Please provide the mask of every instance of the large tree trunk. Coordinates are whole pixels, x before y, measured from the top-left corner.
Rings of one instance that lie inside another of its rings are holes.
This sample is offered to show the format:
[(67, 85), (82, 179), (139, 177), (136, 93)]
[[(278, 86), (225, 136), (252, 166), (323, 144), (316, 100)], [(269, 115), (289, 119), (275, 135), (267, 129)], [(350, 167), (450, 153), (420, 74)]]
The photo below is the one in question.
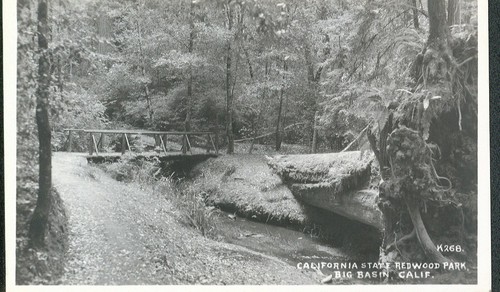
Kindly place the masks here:
[(39, 55), (40, 53), (38, 68), (38, 84), (36, 92), (36, 120), (38, 132), (39, 146), (39, 185), (37, 203), (30, 224), (30, 228), (29, 233), (32, 246), (41, 247), (45, 245), (45, 237), (48, 227), (48, 219), (52, 203), (51, 192), (51, 130), (49, 118), (49, 98), (50, 76), (50, 68), (48, 52), (48, 41), (47, 39), (49, 31), (48, 22), (48, 15), (47, 1), (41, 0), (38, 3), (38, 37)]
[[(418, 194), (415, 196), (401, 193), (393, 194), (390, 193), (401, 189), (400, 176), (404, 175), (400, 173), (394, 175), (393, 171), (393, 167), (389, 161), (397, 161), (395, 157), (390, 157), (386, 147), (391, 138), (391, 132), (394, 134), (393, 113), (390, 113), (384, 127), (380, 130), (378, 144), (375, 136), (368, 130), (367, 134), (370, 145), (379, 163), (380, 171), (382, 182), (379, 186), (379, 194), (380, 200), (379, 207), (384, 215), (385, 232), (383, 242), (386, 242), (386, 248), (396, 241), (392, 237), (395, 232), (400, 216), (399, 209), (394, 209), (394, 205), (390, 198), (397, 198), (398, 206), (405, 205), (409, 214), (419, 243), (427, 259), (434, 262), (443, 262), (448, 261), (437, 249), (429, 235), (421, 217), (420, 208), (420, 200), (413, 198), (419, 198)], [(407, 235), (402, 238), (408, 238), (411, 236)]]
[(448, 25), (450, 26), (458, 24), (460, 24), (460, 0), (448, 0)]
[(419, 202), (411, 199), (406, 199), (406, 205), (412, 222), (416, 233), (417, 238), (424, 253), (428, 260), (435, 262), (443, 263), (448, 261), (437, 249), (435, 245), (428, 234), (428, 233), (421, 217)]
[(435, 42), (447, 42), (450, 34), (446, 19), (447, 19), (446, 10), (446, 4), (444, 0), (428, 0), (429, 26), (429, 30), (428, 45), (431, 45)]
[[(446, 20), (446, 5), (445, 0), (428, 0), (429, 24), (429, 37), (427, 43), (427, 48), (429, 52), (435, 51), (439, 53), (432, 53), (430, 56), (435, 60), (426, 61), (427, 63), (423, 66), (428, 66), (430, 62), (440, 62), (443, 60), (436, 60), (433, 58), (443, 58), (444, 54), (451, 58), (451, 51), (449, 47), (450, 32)], [(421, 247), (423, 250), (425, 255), (430, 261), (443, 262), (447, 260), (437, 249), (428, 234), (425, 226), (422, 220), (418, 201), (415, 201), (406, 199), (406, 204)], [(428, 76), (424, 80), (424, 82), (428, 82), (425, 80)], [(447, 62), (446, 58), (444, 61)]]
[[(233, 123), (233, 97), (231, 88), (232, 72), (232, 57), (231, 40), (228, 40), (226, 58), (226, 80), (225, 84), (226, 90), (226, 125), (227, 143), (228, 141), (227, 150), (227, 154), (234, 154), (234, 146)], [(226, 5), (227, 18), (227, 26), (229, 31), (231, 31), (233, 23), (233, 18), (231, 5)]]

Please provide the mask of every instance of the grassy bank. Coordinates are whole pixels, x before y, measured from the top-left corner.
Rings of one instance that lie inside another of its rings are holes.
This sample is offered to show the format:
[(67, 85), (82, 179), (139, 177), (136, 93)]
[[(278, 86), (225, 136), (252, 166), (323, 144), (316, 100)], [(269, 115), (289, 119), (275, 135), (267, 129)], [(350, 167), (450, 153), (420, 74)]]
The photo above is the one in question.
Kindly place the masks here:
[(194, 168), (192, 175), (194, 179), (188, 182), (192, 187), (196, 187), (205, 198), (207, 204), (215, 205), (244, 217), (254, 218), (261, 221), (285, 224), (287, 223), (303, 225), (307, 221), (303, 206), (295, 199), (289, 189), (282, 183), (280, 178), (267, 166), (265, 156), (261, 155), (253, 155), (241, 154), (232, 156), (224, 156), (214, 159), (210, 159)]
[(211, 218), (213, 214), (213, 209), (206, 206), (203, 199), (194, 187), (180, 185), (180, 179), (176, 178), (172, 175), (168, 176), (164, 176), (168, 171), (162, 168), (160, 161), (154, 158), (148, 159), (137, 159), (132, 155), (118, 161), (119, 162), (100, 164), (99, 166), (108, 173), (116, 180), (136, 184), (145, 191), (167, 195), (168, 200), (176, 206), (179, 211), (178, 216), (179, 221), (196, 229), (204, 236), (210, 237), (214, 237), (216, 228), (214, 221)]

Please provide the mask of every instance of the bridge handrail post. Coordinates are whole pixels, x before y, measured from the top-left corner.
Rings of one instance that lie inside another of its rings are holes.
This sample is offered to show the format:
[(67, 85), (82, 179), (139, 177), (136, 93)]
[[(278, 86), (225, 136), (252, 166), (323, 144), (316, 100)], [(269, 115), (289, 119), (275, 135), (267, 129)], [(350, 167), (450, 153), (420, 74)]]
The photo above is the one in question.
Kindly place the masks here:
[(96, 155), (99, 155), (98, 143), (97, 143), (94, 135), (92, 133), (91, 135), (93, 144)]
[(209, 137), (210, 141), (215, 153), (218, 154), (218, 148), (216, 146), (216, 144), (215, 144), (211, 134), (208, 134), (208, 139)]
[(98, 150), (101, 151), (103, 150), (105, 142), (105, 133), (101, 133), (100, 138), (98, 144)]
[(125, 154), (126, 148), (126, 141), (125, 134), (122, 134), (121, 141), (121, 153), (122, 155)]
[(185, 135), (187, 144), (190, 154), (193, 154), (191, 144), (189, 140), (189, 134), (185, 133), (187, 134)]
[(166, 144), (162, 137), (162, 135), (158, 135), (160, 144), (161, 144), (161, 147), (164, 152), (165, 155), (167, 155)]
[(161, 140), (161, 136), (156, 134), (154, 134), (153, 137), (155, 141), (154, 151), (156, 151), (157, 148), (160, 147)]
[(217, 127), (214, 132), (215, 139), (215, 143), (214, 146), (216, 154), (220, 153), (219, 152), (219, 131), (218, 127)]
[(206, 153), (210, 153), (210, 134), (207, 134), (206, 139)]
[(93, 155), (94, 146), (93, 143), (93, 135), (90, 131), (88, 134), (89, 134), (88, 139), (88, 149), (89, 155)]
[(67, 152), (72, 152), (72, 145), (73, 139), (72, 132), (74, 131), (70, 130), (69, 129), (68, 145)]
[(187, 144), (186, 139), (187, 141), (187, 136), (188, 135), (184, 134), (182, 136), (182, 153), (185, 154), (187, 153)]

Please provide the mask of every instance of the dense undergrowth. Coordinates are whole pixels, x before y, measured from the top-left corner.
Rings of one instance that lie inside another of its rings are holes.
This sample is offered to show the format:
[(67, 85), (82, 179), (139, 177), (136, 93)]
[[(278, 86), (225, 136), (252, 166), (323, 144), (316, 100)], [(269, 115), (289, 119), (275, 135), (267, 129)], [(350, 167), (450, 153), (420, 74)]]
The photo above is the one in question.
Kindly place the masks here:
[(36, 200), (37, 188), (32, 184), (27, 184), (26, 186), (17, 188), (16, 247), (16, 284), (20, 285), (35, 284), (46, 284), (53, 283), (64, 271), (64, 259), (66, 251), (68, 247), (68, 220), (63, 202), (58, 193), (54, 188), (52, 191), (52, 206), (48, 222), (48, 232), (45, 238), (45, 246), (36, 248), (31, 245), (28, 232), (31, 217), (36, 204)]
[(181, 183), (182, 179), (176, 176), (172, 172), (168, 175), (158, 159), (154, 158), (150, 159), (135, 159), (132, 155), (124, 159), (119, 160), (118, 162), (102, 164), (100, 166), (116, 180), (131, 183), (138, 183), (143, 190), (158, 193), (164, 196), (176, 206), (180, 211), (181, 216), (180, 221), (198, 230), (204, 236), (215, 238), (216, 230), (216, 222), (212, 219), (214, 208), (206, 207), (203, 196), (194, 185), (187, 186)]

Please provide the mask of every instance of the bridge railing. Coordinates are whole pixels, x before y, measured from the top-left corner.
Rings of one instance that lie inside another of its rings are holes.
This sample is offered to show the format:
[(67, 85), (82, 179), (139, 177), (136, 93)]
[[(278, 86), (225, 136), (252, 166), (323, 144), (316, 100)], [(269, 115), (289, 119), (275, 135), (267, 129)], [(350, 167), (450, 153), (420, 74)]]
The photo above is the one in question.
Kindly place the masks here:
[[(106, 135), (121, 135), (120, 149), (122, 154), (123, 154), (131, 150), (129, 136), (134, 135), (138, 135), (153, 136), (155, 139), (155, 149), (160, 148), (167, 155), (167, 144), (169, 136), (181, 136), (182, 142), (182, 146), (181, 150), (183, 154), (187, 154), (188, 150), (192, 155), (192, 147), (190, 138), (201, 136), (205, 136), (205, 147), (208, 154), (213, 149), (217, 155), (218, 153), (218, 137), (217, 133), (202, 131), (159, 131), (137, 130), (117, 130), (95, 129), (63, 129), (68, 132), (68, 144), (67, 151), (72, 153), (73, 135), (76, 132), (88, 133), (88, 143), (87, 147), (89, 155), (98, 154), (102, 149), (105, 142)], [(97, 140), (96, 135), (100, 135)]]

